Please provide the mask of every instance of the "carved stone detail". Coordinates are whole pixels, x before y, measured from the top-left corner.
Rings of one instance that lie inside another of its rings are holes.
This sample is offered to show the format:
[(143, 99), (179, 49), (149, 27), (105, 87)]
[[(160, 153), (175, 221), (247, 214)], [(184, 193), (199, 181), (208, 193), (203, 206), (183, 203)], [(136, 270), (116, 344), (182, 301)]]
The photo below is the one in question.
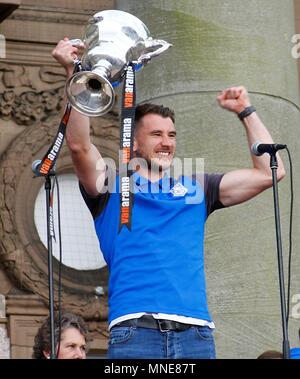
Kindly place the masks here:
[(25, 68), (26, 67), (16, 66), (11, 66), (7, 67), (6, 65), (2, 64), (0, 68), (0, 69), (3, 73), (3, 82), (4, 86), (8, 88), (21, 87), (25, 86), (34, 88), (33, 87), (29, 77), (28, 72)]
[(12, 91), (5, 91), (4, 93), (0, 94), (0, 112), (1, 118), (3, 118), (5, 120), (9, 120), (13, 111), (13, 107), (15, 102), (15, 93)]
[(28, 126), (38, 122), (46, 120), (48, 118), (49, 114), (60, 111), (60, 105), (63, 95), (63, 90), (62, 88), (56, 91), (44, 91), (40, 93), (26, 92), (16, 98), (11, 114), (15, 122), (20, 125), (24, 125)]
[[(57, 114), (60, 110), (64, 91), (63, 86), (64, 80), (64, 76), (59, 68), (44, 67), (40, 68), (39, 75), (32, 75), (31, 71), (28, 67), (10, 66), (9, 68), (2, 64), (0, 67), (0, 74), (2, 74), (2, 86), (4, 89), (2, 93), (0, 91), (0, 118), (7, 120), (12, 120), (19, 125), (28, 126), (45, 120), (53, 114)], [(37, 90), (42, 87), (48, 87), (44, 90)], [(53, 89), (49, 89), (49, 83), (52, 84)]]

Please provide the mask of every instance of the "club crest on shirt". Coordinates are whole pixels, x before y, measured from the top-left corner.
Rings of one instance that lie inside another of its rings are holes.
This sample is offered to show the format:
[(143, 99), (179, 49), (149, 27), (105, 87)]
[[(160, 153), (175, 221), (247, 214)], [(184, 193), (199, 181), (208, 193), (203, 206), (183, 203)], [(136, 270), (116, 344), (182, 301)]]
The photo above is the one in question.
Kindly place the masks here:
[(169, 192), (173, 194), (174, 197), (184, 196), (188, 191), (189, 190), (180, 183), (177, 183)]

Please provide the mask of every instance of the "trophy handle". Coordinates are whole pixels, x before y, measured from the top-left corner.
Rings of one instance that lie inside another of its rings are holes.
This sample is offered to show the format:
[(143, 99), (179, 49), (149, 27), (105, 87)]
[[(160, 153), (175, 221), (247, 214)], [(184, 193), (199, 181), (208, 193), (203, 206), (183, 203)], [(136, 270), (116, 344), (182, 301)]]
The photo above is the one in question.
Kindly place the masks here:
[(138, 58), (137, 63), (140, 64), (145, 64), (149, 62), (152, 58), (157, 56), (161, 54), (168, 49), (173, 46), (173, 45), (163, 40), (153, 39), (151, 38), (153, 37), (149, 37), (144, 43), (145, 49), (144, 48), (144, 53)]

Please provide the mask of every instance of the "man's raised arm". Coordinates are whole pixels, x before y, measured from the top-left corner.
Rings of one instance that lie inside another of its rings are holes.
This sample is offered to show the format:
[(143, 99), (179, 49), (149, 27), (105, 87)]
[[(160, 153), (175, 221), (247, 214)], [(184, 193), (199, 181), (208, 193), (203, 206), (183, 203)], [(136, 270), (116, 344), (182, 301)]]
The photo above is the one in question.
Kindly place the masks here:
[[(66, 141), (71, 153), (73, 163), (76, 174), (86, 191), (89, 195), (96, 196), (101, 190), (104, 184), (105, 176), (105, 170), (106, 166), (104, 161), (96, 147), (91, 143), (90, 134), (90, 121), (88, 117), (72, 109), (68, 124), (66, 130)], [(63, 40), (59, 41), (52, 53), (53, 57), (65, 68), (68, 78), (73, 74), (74, 66), (74, 60), (77, 56), (78, 52), (80, 48), (73, 46), (67, 38)]]
[[(248, 168), (236, 170), (226, 173), (223, 177), (220, 184), (220, 192), (219, 199), (225, 206), (229, 206), (239, 204), (252, 198), (264, 190), (272, 186), (272, 172), (270, 166), (270, 157), (266, 154), (259, 156), (251, 155), (253, 164), (253, 168)], [(233, 87), (225, 90), (218, 96), (218, 101), (221, 107), (237, 114), (238, 115), (251, 105), (247, 90), (243, 87)], [(253, 144), (257, 142), (268, 144), (274, 143), (269, 132), (255, 111), (247, 115), (242, 121), (246, 131), (250, 151)], [(283, 163), (277, 152), (278, 165), (277, 176), (280, 181), (285, 175), (285, 171)]]

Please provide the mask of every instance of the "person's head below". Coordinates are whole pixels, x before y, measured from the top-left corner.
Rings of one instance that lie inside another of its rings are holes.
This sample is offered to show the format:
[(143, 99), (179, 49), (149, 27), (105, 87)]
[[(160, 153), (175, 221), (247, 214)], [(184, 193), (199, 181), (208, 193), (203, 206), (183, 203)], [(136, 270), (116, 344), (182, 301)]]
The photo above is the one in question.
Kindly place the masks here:
[(161, 172), (166, 171), (171, 166), (176, 149), (176, 143), (175, 116), (174, 111), (167, 107), (160, 105), (146, 103), (137, 106), (135, 116), (135, 122), (134, 145), (133, 149), (135, 158), (143, 158), (146, 164), (144, 170), (157, 169)]
[(264, 352), (257, 357), (257, 359), (283, 359), (283, 354), (281, 352), (274, 350), (269, 350)]
[[(81, 317), (70, 312), (63, 312), (61, 315), (61, 327), (59, 327), (59, 321), (58, 314), (55, 315), (54, 322), (54, 332), (56, 356), (57, 359), (86, 359), (87, 340), (88, 330), (84, 321)], [(33, 353), (32, 357), (35, 359), (49, 359), (51, 351), (51, 339), (50, 316), (44, 320), (37, 333), (34, 340)], [(60, 344), (59, 341), (59, 334), (60, 332)]]

